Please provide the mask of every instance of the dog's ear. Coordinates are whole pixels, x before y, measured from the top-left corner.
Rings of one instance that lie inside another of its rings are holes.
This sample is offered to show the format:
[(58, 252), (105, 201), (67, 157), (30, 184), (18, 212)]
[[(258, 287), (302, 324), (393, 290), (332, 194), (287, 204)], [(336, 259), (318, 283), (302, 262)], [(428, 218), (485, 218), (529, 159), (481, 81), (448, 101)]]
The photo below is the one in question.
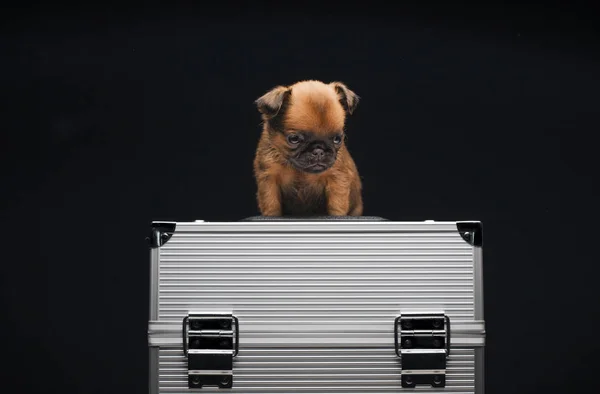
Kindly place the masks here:
[(340, 99), (340, 101), (346, 112), (351, 115), (355, 110), (359, 102), (360, 98), (358, 95), (351, 90), (344, 84), (340, 82), (333, 82), (329, 84), (334, 87)]
[(255, 103), (257, 106), (259, 112), (264, 115), (267, 119), (272, 118), (278, 114), (292, 91), (287, 87), (281, 86), (277, 86), (256, 100)]

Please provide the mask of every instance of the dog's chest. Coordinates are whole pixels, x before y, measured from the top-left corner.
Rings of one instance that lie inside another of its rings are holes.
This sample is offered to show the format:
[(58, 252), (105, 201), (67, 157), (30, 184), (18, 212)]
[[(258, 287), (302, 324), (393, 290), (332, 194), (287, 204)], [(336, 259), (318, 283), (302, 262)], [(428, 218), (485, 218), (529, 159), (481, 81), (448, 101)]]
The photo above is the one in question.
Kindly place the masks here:
[(327, 208), (325, 192), (325, 187), (323, 183), (309, 180), (302, 178), (296, 178), (282, 185), (282, 206), (284, 215), (325, 215), (327, 212)]

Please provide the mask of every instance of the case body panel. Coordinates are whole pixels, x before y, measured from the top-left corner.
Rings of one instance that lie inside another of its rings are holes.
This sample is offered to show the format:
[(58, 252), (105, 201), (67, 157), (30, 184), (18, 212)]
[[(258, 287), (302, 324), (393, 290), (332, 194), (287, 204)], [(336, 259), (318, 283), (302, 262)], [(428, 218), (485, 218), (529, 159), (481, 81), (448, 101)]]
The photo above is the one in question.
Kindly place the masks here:
[[(150, 390), (151, 394), (200, 392), (265, 393), (380, 393), (415, 391), (401, 387), (401, 361), (394, 351), (394, 320), (400, 313), (442, 311), (452, 320), (451, 354), (448, 359), (445, 388), (417, 388), (419, 392), (483, 393), (483, 354), (485, 331), (483, 314), (482, 261), (481, 246), (473, 246), (458, 232), (456, 222), (265, 222), (201, 222), (177, 223), (173, 234), (164, 245), (151, 249), (151, 286), (149, 343), (151, 347), (150, 374)], [(187, 362), (182, 349), (181, 321), (189, 312), (232, 312), (239, 320), (239, 353), (234, 360), (233, 389), (188, 389)]]

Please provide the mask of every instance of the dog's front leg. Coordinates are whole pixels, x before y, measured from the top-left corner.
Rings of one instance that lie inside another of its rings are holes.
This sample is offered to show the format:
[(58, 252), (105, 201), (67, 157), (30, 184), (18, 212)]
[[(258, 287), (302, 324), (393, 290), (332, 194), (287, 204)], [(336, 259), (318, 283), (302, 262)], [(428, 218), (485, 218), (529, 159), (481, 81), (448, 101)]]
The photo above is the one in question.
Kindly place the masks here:
[(266, 174), (258, 176), (258, 187), (257, 198), (260, 211), (262, 216), (281, 216), (282, 214), (281, 193), (279, 184), (274, 177)]
[(328, 183), (326, 187), (327, 207), (328, 215), (335, 216), (344, 216), (348, 215), (350, 204), (349, 198), (350, 194), (349, 188), (346, 182), (341, 182), (333, 180)]

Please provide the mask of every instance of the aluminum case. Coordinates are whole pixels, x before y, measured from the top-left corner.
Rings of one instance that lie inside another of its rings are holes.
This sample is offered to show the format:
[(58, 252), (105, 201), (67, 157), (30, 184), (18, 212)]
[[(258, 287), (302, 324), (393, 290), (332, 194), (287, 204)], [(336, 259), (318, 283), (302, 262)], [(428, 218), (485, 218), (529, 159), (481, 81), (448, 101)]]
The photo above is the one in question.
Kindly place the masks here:
[[(351, 218), (267, 218), (258, 217), (234, 222), (153, 222), (148, 240), (150, 244), (150, 309), (148, 329), (150, 394), (182, 393), (394, 393), (416, 391), (401, 385), (402, 363), (394, 348), (394, 320), (406, 312), (443, 312), (451, 322), (450, 354), (447, 358), (445, 388), (418, 387), (420, 393), (483, 393), (485, 333), (482, 264), (482, 225), (476, 221), (426, 221), (404, 222), (369, 217)], [(182, 322), (189, 313), (230, 312), (239, 320), (239, 353), (233, 359), (233, 383), (231, 388), (206, 387), (199, 389), (188, 389), (188, 366), (183, 344)]]

